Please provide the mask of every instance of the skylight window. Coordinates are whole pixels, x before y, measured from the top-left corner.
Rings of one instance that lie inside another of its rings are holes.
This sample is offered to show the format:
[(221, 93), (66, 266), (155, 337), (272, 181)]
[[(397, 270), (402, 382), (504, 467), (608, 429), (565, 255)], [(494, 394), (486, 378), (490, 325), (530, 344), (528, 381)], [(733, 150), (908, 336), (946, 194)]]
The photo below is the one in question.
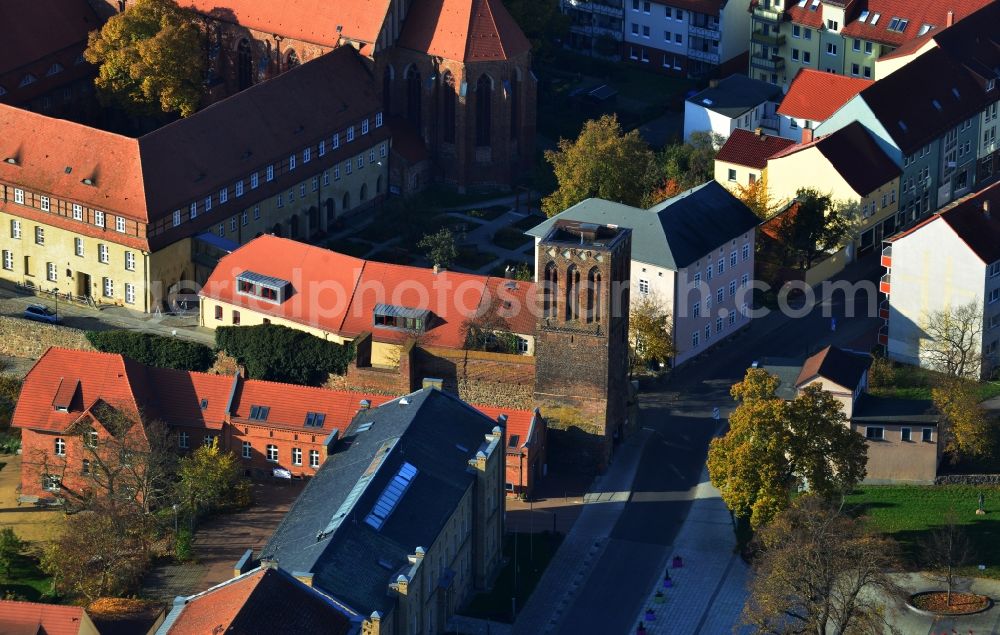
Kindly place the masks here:
[(863, 23), (867, 20), (870, 14), (869, 10), (865, 9), (861, 13), (859, 17), (859, 21)]
[(878, 13), (874, 13), (871, 19), (870, 24), (870, 25), (875, 26), (879, 20), (882, 14)]
[(924, 35), (933, 28), (934, 28), (933, 25), (927, 24), (923, 24), (920, 29), (918, 33), (918, 37)]
[(380, 530), (408, 489), (418, 472), (417, 468), (405, 461), (397, 473), (383, 491), (372, 510), (365, 519), (366, 523), (377, 531)]
[(936, 110), (941, 111), (942, 107), (939, 101), (935, 99), (933, 101), (932, 99), (932, 104)]
[(820, 0), (812, 0), (812, 2), (810, 6), (810, 10), (815, 12), (818, 8), (820, 4)]
[(900, 120), (899, 119), (898, 124), (899, 126), (902, 131), (905, 132), (908, 130), (907, 126), (904, 121)]
[(809, 0), (800, 0), (798, 4), (798, 7), (805, 7), (808, 1)]
[(322, 428), (324, 424), (326, 415), (323, 413), (308, 412), (305, 421), (305, 427), (312, 428)]
[(904, 32), (908, 24), (908, 20), (903, 18), (893, 17), (890, 23), (887, 28), (887, 30), (901, 33)]
[(953, 87), (951, 92), (956, 99), (961, 99), (960, 93), (957, 88)]
[(250, 412), (250, 419), (260, 421), (266, 421), (269, 413), (269, 407), (265, 406), (252, 405)]
[(206, 410), (208, 406), (208, 399), (202, 399), (200, 403), (200, 406), (201, 410)]

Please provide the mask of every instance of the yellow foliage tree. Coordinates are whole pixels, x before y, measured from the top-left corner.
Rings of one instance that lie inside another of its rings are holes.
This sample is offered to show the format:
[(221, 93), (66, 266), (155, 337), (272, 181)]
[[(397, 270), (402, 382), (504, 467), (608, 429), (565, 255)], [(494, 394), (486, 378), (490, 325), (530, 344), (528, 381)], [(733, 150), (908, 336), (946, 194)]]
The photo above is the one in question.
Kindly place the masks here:
[(100, 30), (91, 32), (84, 56), (88, 61), (100, 67), (95, 83), (103, 103), (117, 105), (134, 114), (141, 115), (154, 114), (158, 111), (177, 112), (186, 117), (195, 112), (201, 99), (205, 65), (203, 36), (192, 12), (180, 8), (173, 0), (133, 0), (125, 11), (109, 19)]
[(771, 196), (767, 183), (767, 174), (765, 170), (761, 178), (746, 185), (737, 184), (734, 194), (739, 199), (761, 219), (766, 220), (777, 214), (781, 207)]

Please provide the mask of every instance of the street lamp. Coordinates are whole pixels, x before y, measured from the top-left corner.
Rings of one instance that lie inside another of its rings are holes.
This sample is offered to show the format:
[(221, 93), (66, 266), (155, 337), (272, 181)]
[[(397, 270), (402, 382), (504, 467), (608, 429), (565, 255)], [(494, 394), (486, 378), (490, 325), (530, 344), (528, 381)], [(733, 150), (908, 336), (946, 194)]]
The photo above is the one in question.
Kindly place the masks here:
[(172, 507), (175, 517), (175, 536), (177, 535), (178, 531), (178, 513), (179, 505), (177, 504), (173, 504)]
[(58, 307), (59, 289), (57, 286), (55, 289), (54, 287), (55, 305), (55, 313), (57, 317), (58, 315)]

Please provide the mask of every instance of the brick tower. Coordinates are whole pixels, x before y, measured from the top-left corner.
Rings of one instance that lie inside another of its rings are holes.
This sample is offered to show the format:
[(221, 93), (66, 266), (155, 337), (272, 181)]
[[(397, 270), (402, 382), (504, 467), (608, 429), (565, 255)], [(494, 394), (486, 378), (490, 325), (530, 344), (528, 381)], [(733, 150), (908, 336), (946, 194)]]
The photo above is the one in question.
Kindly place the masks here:
[(631, 254), (631, 229), (568, 221), (558, 221), (537, 246), (538, 306), (540, 311), (536, 332), (536, 365), (535, 400), (553, 412), (563, 413), (563, 417), (553, 417), (553, 442), (568, 445), (563, 455), (577, 457), (587, 466), (602, 470), (606, 467), (615, 444), (623, 439), (629, 428), (627, 408), (628, 388), (628, 348), (629, 302), (628, 285)]

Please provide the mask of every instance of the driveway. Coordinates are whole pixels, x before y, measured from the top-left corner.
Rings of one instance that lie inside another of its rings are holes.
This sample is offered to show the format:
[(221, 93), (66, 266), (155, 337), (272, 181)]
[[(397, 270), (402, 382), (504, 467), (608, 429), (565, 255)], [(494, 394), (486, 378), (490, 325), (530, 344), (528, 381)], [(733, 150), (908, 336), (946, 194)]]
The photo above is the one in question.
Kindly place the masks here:
[(248, 548), (257, 554), (263, 547), (305, 485), (304, 481), (294, 481), (287, 484), (253, 483), (254, 505), (246, 510), (213, 516), (200, 525), (196, 533), (194, 543), (195, 562), (183, 564), (160, 564), (148, 573), (143, 585), (142, 596), (171, 603), (176, 596), (192, 595), (233, 577), (234, 567)]

